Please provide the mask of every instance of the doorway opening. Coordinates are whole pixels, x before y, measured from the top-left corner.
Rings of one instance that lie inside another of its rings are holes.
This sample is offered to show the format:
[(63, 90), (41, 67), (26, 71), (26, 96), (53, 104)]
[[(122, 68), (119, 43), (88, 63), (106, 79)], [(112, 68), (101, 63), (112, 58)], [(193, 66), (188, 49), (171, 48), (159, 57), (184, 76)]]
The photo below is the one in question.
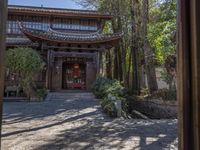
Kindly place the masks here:
[(63, 63), (63, 71), (62, 88), (65, 90), (85, 90), (86, 88), (86, 64), (82, 62), (78, 61), (74, 62), (75, 61), (67, 61)]

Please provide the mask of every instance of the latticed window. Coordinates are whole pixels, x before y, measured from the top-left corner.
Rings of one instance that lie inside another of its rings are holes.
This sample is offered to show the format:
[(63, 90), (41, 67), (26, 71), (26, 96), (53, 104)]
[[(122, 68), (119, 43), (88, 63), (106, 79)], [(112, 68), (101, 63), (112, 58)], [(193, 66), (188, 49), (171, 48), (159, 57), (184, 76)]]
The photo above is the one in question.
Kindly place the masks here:
[(10, 34), (21, 34), (21, 33), (18, 22), (22, 22), (25, 27), (35, 29), (44, 30), (48, 30), (50, 26), (50, 24), (48, 18), (44, 17), (36, 16), (23, 16), (9, 15), (9, 17), (7, 23), (7, 33)]
[(57, 18), (53, 19), (52, 29), (53, 28), (59, 30), (88, 30), (93, 31), (97, 30), (97, 21), (95, 20), (91, 20), (81, 19), (83, 20), (77, 19), (66, 19)]
[(97, 30), (97, 21), (95, 20), (90, 20), (89, 23), (88, 30)]
[[(9, 15), (9, 16), (7, 24), (7, 33), (10, 34), (21, 34), (21, 32), (19, 26), (18, 21), (23, 23), (23, 25), (27, 28), (43, 30), (48, 30), (50, 27), (50, 18), (41, 16), (20, 15)], [(60, 18), (54, 18), (51, 27), (58, 30), (84, 30), (95, 31), (98, 29), (97, 24), (97, 20), (79, 19)]]
[(19, 26), (17, 22), (18, 21), (8, 21), (7, 24), (7, 33), (10, 34), (21, 34), (21, 32), (19, 28)]

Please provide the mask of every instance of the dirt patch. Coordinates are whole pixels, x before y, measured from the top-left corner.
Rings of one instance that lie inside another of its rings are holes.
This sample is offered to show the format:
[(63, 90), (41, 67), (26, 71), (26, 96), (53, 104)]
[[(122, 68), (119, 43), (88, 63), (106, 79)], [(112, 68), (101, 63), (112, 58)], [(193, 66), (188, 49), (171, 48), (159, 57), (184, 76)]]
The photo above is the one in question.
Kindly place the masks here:
[(176, 102), (165, 101), (159, 100), (134, 100), (130, 103), (132, 103), (132, 110), (136, 110), (147, 116), (152, 119), (176, 119), (177, 117), (177, 106)]

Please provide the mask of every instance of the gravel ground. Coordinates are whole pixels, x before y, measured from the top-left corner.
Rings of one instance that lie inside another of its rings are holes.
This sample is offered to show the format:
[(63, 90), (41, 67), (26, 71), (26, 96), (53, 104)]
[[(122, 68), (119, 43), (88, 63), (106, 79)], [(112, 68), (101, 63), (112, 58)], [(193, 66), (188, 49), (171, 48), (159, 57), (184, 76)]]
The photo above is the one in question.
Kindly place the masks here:
[(88, 150), (92, 149), (99, 150), (151, 150), (173, 150), (177, 149), (177, 120), (133, 120), (135, 119), (125, 120), (121, 118), (116, 119), (110, 118), (101, 112), (98, 101), (91, 93), (73, 93), (69, 94), (59, 93), (53, 93), (43, 102), (34, 102), (30, 103), (22, 102), (10, 102), (4, 103), (4, 107), (2, 139), (2, 150)]

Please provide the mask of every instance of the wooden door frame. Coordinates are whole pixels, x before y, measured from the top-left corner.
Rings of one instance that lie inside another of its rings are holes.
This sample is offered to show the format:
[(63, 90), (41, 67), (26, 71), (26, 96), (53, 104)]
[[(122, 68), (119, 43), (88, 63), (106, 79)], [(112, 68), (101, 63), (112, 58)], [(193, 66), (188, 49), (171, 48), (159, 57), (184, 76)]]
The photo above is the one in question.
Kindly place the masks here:
[(199, 19), (200, 10), (198, 7), (200, 4), (199, 0), (178, 0), (178, 19), (177, 23), (178, 25), (177, 43), (178, 57), (178, 72), (177, 76), (178, 82), (178, 96), (179, 108), (178, 113), (179, 141), (179, 150), (200, 150), (199, 144), (200, 126), (200, 17)]
[[(55, 59), (58, 58), (72, 58), (70, 57), (84, 58), (91, 59), (93, 63), (95, 63), (98, 68), (98, 62), (99, 64), (98, 60), (99, 56), (98, 58), (98, 52), (91, 53), (87, 52), (70, 52), (60, 51), (48, 50), (48, 63), (47, 80), (47, 88), (51, 91), (53, 86), (52, 83), (52, 74), (54, 66), (53, 64), (55, 63)], [(85, 63), (85, 66), (87, 66), (87, 63)], [(63, 85), (62, 86), (63, 88)]]
[[(3, 100), (4, 78), (4, 72), (5, 68), (4, 70), (5, 57), (4, 57), (6, 45), (6, 28), (7, 12), (7, 0), (0, 0), (0, 131), (1, 133), (2, 117)], [(1, 139), (0, 141), (0, 149), (1, 147)]]

